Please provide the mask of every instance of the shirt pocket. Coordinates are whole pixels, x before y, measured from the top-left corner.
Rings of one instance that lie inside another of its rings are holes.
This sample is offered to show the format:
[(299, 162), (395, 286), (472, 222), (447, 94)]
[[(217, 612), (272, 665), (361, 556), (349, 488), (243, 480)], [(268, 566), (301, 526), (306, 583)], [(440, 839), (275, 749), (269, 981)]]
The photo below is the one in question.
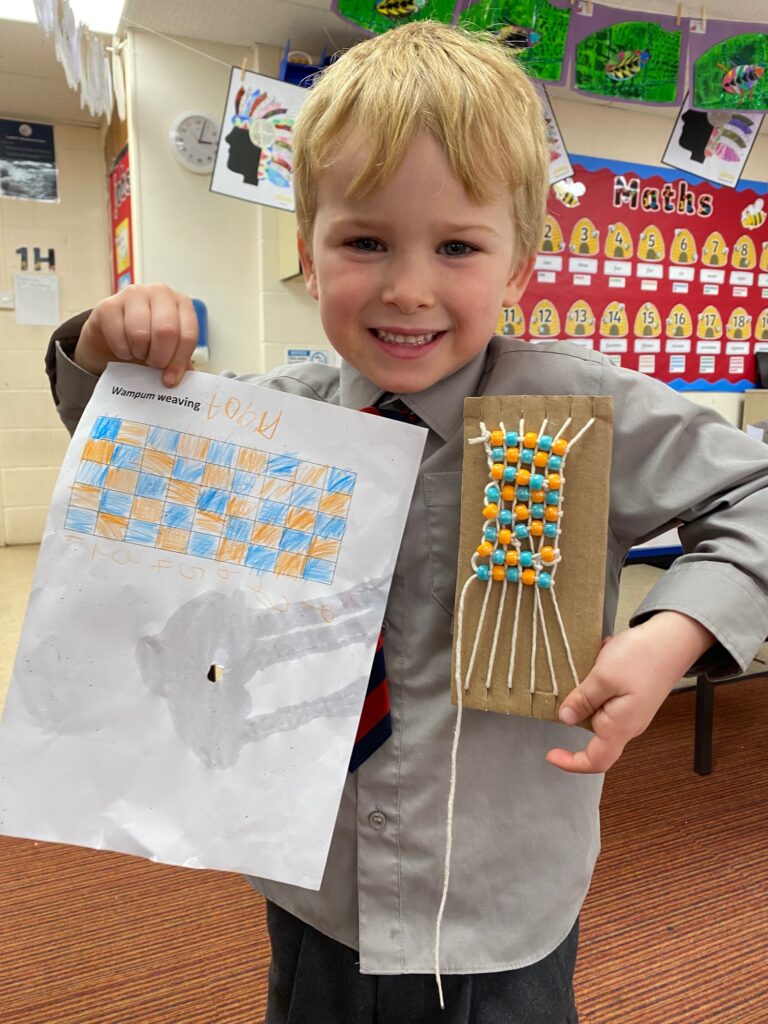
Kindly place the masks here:
[(431, 594), (449, 614), (453, 614), (455, 600), (460, 524), (462, 473), (458, 471), (424, 474), (424, 482)]

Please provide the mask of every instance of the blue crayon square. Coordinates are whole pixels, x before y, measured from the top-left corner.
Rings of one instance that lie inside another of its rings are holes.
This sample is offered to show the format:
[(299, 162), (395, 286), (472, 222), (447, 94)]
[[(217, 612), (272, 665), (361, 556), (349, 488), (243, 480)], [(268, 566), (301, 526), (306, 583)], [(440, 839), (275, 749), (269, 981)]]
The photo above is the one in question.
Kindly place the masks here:
[(304, 569), (303, 578), (312, 581), (324, 583), (332, 583), (335, 567), (335, 563), (324, 559), (314, 558), (308, 558)]
[(96, 511), (76, 508), (69, 508), (65, 522), (65, 528), (81, 533), (90, 534), (94, 533), (97, 515)]
[(230, 492), (222, 489), (212, 488), (202, 488), (198, 497), (197, 507), (203, 510), (219, 514), (225, 513), (230, 496)]
[(278, 551), (259, 545), (251, 545), (249, 548), (244, 560), (244, 564), (251, 568), (266, 571), (273, 571), (275, 567), (278, 555)]
[(220, 540), (217, 536), (195, 532), (191, 532), (187, 548), (187, 552), (200, 557), (215, 558)]
[(102, 495), (99, 511), (125, 517), (129, 517), (133, 501), (133, 495), (121, 492), (109, 490), (105, 490)]
[(329, 470), (326, 482), (326, 489), (332, 493), (336, 493), (351, 494), (354, 488), (356, 477), (356, 473), (332, 467)]
[(253, 494), (256, 491), (260, 481), (260, 477), (256, 474), (243, 471), (235, 471), (233, 475), (232, 490), (235, 493), (247, 495)]
[(274, 525), (283, 526), (290, 506), (284, 503), (267, 500), (262, 500), (256, 517), (258, 522)]
[(282, 455), (272, 455), (268, 460), (267, 467), (265, 471), (265, 475), (282, 479), (289, 479), (294, 475), (300, 459), (292, 456)]
[(76, 481), (80, 483), (102, 487), (104, 484), (109, 467), (100, 463), (96, 463), (88, 461), (83, 461), (80, 465), (76, 477)]
[(168, 478), (148, 473), (143, 472), (139, 474), (136, 490), (137, 497), (146, 497), (160, 499), (164, 499), (168, 489), (169, 482)]
[(208, 450), (207, 457), (207, 461), (224, 467), (230, 467), (234, 460), (237, 448), (234, 444), (216, 441), (211, 441)]
[(149, 431), (147, 441), (147, 447), (164, 452), (168, 454), (174, 454), (178, 447), (180, 436), (179, 432), (164, 428), (156, 427), (152, 427)]
[(307, 509), (317, 509), (322, 491), (318, 488), (307, 485), (296, 484), (293, 489), (291, 499), (291, 504), (297, 507)]
[(312, 538), (312, 535), (297, 530), (285, 529), (279, 545), (281, 550), (302, 553), (308, 553)]
[(226, 522), (224, 530), (224, 538), (237, 541), (248, 541), (253, 529), (253, 524), (251, 520), (245, 519), (238, 517), (229, 517)]
[(174, 464), (171, 474), (173, 478), (184, 482), (199, 483), (202, 479), (205, 463), (201, 461), (181, 457), (177, 457)]
[(318, 514), (315, 526), (315, 535), (322, 538), (329, 539), (340, 539), (343, 535), (347, 521), (342, 517), (331, 516), (320, 513)]
[(125, 542), (131, 542), (151, 546), (155, 546), (159, 530), (159, 524), (142, 522), (138, 520), (130, 520), (128, 524), (124, 538)]
[(194, 516), (194, 507), (169, 502), (164, 506), (162, 522), (164, 526), (188, 530), (191, 529)]
[(101, 416), (97, 418), (91, 432), (91, 437), (95, 439), (102, 439), (115, 440), (120, 430), (123, 421), (119, 418)]
[(121, 443), (117, 443), (112, 453), (109, 466), (119, 468), (125, 468), (133, 470), (139, 470), (141, 465), (141, 461), (143, 449), (135, 445)]

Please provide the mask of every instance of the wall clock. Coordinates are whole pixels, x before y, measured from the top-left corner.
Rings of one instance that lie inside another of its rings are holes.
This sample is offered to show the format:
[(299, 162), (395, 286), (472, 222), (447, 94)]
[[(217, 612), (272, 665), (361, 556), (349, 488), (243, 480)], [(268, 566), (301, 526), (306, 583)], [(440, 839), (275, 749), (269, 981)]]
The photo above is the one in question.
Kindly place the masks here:
[(206, 115), (199, 112), (188, 112), (178, 115), (173, 121), (169, 130), (169, 142), (171, 151), (180, 164), (188, 170), (197, 173), (208, 173), (213, 171), (219, 137), (219, 125)]

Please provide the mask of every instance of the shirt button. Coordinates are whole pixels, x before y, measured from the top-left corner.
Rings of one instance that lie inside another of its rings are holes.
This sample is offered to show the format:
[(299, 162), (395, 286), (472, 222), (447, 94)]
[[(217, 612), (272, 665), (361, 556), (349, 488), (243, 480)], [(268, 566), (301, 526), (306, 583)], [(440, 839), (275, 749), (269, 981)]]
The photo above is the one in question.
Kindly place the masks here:
[(370, 826), (376, 830), (380, 830), (384, 828), (386, 824), (386, 817), (381, 811), (374, 811), (369, 815), (368, 820)]
[(389, 631), (390, 625), (389, 621), (385, 618), (382, 622), (381, 631), (382, 635), (386, 635)]

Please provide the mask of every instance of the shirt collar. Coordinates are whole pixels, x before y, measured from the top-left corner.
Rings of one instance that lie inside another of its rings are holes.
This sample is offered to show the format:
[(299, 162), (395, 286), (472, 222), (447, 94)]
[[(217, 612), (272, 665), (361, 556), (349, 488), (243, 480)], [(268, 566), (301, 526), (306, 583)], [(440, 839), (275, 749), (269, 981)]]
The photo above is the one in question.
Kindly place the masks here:
[[(469, 363), (452, 374), (421, 392), (393, 396), (402, 400), (422, 421), (446, 442), (463, 422), (463, 401), (465, 397), (475, 395), (485, 368), (487, 350), (484, 350)], [(340, 403), (342, 407), (358, 409), (374, 405), (380, 401), (385, 392), (343, 359), (340, 374)]]

